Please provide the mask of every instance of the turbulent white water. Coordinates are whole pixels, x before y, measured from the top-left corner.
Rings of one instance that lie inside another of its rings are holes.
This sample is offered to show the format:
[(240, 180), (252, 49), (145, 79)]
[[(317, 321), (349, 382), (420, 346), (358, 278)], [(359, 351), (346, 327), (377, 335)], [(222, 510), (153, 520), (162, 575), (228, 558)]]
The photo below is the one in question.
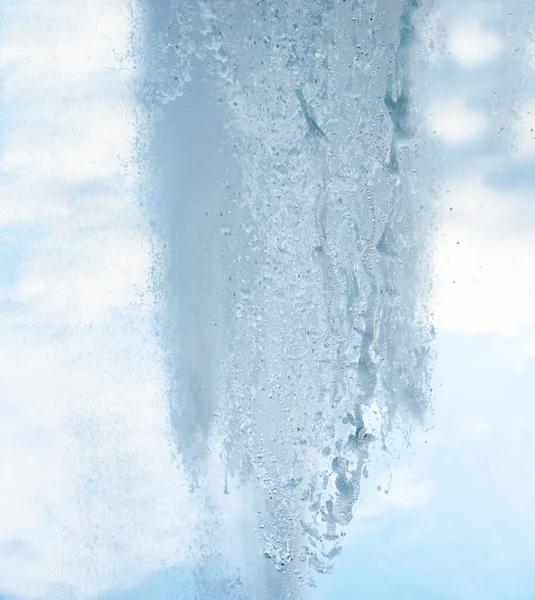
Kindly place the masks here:
[[(422, 2), (312, 0), (308, 2), (214, 0), (181, 2), (149, 10), (153, 25), (144, 101), (149, 108), (163, 106), (166, 153), (173, 142), (176, 151), (166, 168), (177, 172), (176, 188), (165, 182), (168, 248), (169, 310), (176, 327), (163, 335), (173, 353), (169, 366), (174, 383), (171, 405), (179, 459), (189, 474), (193, 496), (205, 505), (206, 519), (226, 520), (224, 503), (241, 502), (257, 511), (252, 523), (236, 517), (228, 527), (246, 529), (279, 573), (280, 594), (291, 593), (318, 573), (329, 573), (343, 548), (344, 527), (350, 523), (366, 469), (370, 444), (379, 443), (368, 427), (378, 421), (383, 444), (394, 424), (408, 429), (425, 415), (429, 400), (431, 326), (427, 314), (429, 241), (433, 207), (428, 145), (420, 115), (427, 52), (426, 20), (431, 4)], [(206, 540), (200, 532), (196, 552), (211, 554), (220, 542), (211, 528)]]

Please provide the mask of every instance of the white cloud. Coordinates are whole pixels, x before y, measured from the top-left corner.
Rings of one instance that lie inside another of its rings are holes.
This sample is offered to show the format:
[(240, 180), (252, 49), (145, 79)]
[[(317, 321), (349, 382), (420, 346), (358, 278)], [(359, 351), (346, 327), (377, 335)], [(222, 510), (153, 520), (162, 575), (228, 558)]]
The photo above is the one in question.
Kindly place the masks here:
[(49, 0), (44, 4), (34, 0), (21, 0), (2, 8), (3, 20), (10, 25), (3, 28), (0, 52), (0, 68), (3, 72), (3, 95), (6, 100), (41, 99), (50, 95), (57, 96), (58, 92), (72, 97), (99, 89), (99, 82), (107, 84), (105, 92), (109, 93), (109, 79), (129, 85), (135, 64), (129, 37), (131, 33), (131, 18), (125, 2), (97, 0), (90, 2), (83, 0), (73, 0), (67, 3), (63, 0)]
[(461, 144), (472, 141), (485, 132), (487, 125), (487, 120), (483, 114), (468, 109), (462, 101), (457, 100), (440, 103), (433, 107), (428, 117), (429, 127), (434, 134), (445, 143), (451, 145)]
[[(0, 541), (2, 548), (0, 578), (4, 591), (41, 597), (48, 586), (65, 585), (72, 588), (76, 597), (84, 597), (132, 580), (163, 564), (187, 559), (187, 550), (177, 532), (183, 536), (194, 524), (196, 511), (188, 502), (185, 484), (173, 463), (168, 438), (163, 386), (164, 378), (154, 357), (158, 353), (148, 325), (137, 318), (137, 331), (130, 332), (116, 325), (86, 332), (72, 331), (68, 340), (39, 340), (37, 334), (14, 331), (1, 343), (0, 354), (5, 370), (2, 380), (2, 440), (0, 484), (4, 492), (0, 501)], [(15, 554), (9, 550), (13, 543), (20, 544), (22, 555)]]
[(438, 325), (443, 328), (474, 333), (490, 331), (514, 336), (526, 327), (535, 327), (535, 315), (532, 308), (535, 304), (535, 275), (531, 266), (531, 258), (534, 254), (533, 229), (529, 224), (518, 220), (522, 218), (521, 206), (529, 200), (511, 192), (496, 192), (485, 186), (481, 179), (470, 179), (449, 185), (443, 199), (443, 215), (442, 224), (436, 239), (435, 258), (436, 281), (435, 288), (435, 312)]
[[(523, 49), (526, 41), (526, 8), (514, 5), (506, 6), (501, 2), (480, 2), (476, 1), (461, 6), (458, 2), (446, 2), (440, 14), (441, 27), (448, 32), (448, 50), (457, 62), (454, 73), (460, 79), (452, 78), (447, 90), (448, 100), (435, 104), (428, 118), (429, 127), (444, 144), (454, 146), (479, 139), (484, 152), (479, 152), (477, 148), (459, 148), (459, 155), (452, 149), (443, 157), (450, 168), (442, 199), (443, 207), (434, 256), (436, 277), (435, 292), (435, 313), (437, 325), (445, 329), (470, 332), (495, 332), (512, 336), (535, 327), (535, 317), (531, 308), (535, 302), (535, 278), (530, 263), (535, 250), (534, 236), (535, 221), (528, 192), (507, 182), (507, 170), (511, 168), (509, 178), (515, 178), (515, 166), (527, 172), (528, 162), (535, 154), (535, 106), (526, 93), (533, 85), (532, 76), (525, 69)], [(502, 185), (493, 187), (484, 181), (503, 171)], [(506, 61), (496, 73), (496, 65), (490, 62), (502, 55)], [(471, 77), (463, 69), (479, 66), (478, 77)], [(468, 100), (481, 108), (469, 110)]]
[(504, 47), (503, 41), (498, 34), (484, 29), (481, 22), (477, 19), (465, 17), (462, 21), (458, 21), (451, 26), (449, 34), (448, 47), (451, 54), (463, 67), (473, 67), (482, 65), (497, 57)]
[(24, 264), (19, 282), (13, 286), (10, 299), (33, 306), (33, 314), (42, 318), (56, 320), (58, 315), (62, 324), (90, 323), (108, 313), (109, 309), (135, 307), (138, 312), (144, 307), (152, 310), (150, 289), (151, 283), (152, 255), (150, 241), (146, 233), (139, 229), (116, 226), (112, 230), (98, 229), (82, 229), (67, 221), (64, 226), (55, 225), (55, 237), (46, 239), (40, 244), (39, 252), (31, 256)]
[(0, 394), (0, 592), (28, 597), (56, 597), (67, 587), (69, 597), (84, 598), (136, 580), (156, 569), (194, 558), (186, 542), (200, 515), (193, 503), (173, 452), (166, 400), (168, 395), (165, 362), (153, 326), (158, 304), (151, 278), (159, 243), (150, 230), (140, 206), (135, 151), (138, 120), (131, 82), (135, 64), (130, 3), (125, 0), (23, 0), (1, 6), (0, 70), (6, 126), (0, 157), (0, 226), (23, 224), (31, 236), (18, 240), (25, 252), (17, 282), (1, 289)]
[(4, 138), (4, 150), (0, 164), (0, 169), (5, 172), (19, 172), (29, 179), (43, 183), (60, 179), (65, 182), (112, 177), (132, 154), (135, 141), (135, 117), (131, 103), (112, 97), (100, 97), (96, 94), (83, 99), (65, 100), (60, 97), (41, 101), (38, 107), (19, 112), (18, 118), (11, 118), (11, 126)]

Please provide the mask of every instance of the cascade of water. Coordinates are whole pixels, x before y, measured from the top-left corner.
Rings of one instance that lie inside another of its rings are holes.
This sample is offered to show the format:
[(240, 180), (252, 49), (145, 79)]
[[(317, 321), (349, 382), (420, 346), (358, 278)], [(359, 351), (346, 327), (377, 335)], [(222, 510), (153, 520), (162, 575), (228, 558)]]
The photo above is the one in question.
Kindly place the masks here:
[[(92, 598), (117, 593), (132, 598), (179, 596), (183, 600), (295, 600), (308, 597), (318, 575), (332, 572), (359, 510), (357, 502), (374, 467), (371, 449), (390, 451), (393, 431), (408, 435), (429, 413), (433, 331), (430, 304), (431, 236), (434, 222), (436, 170), (444, 176), (448, 219), (436, 247), (438, 323), (453, 331), (523, 333), (521, 353), (533, 354), (529, 292), (529, 191), (533, 153), (533, 9), (529, 1), (462, 4), (462, 0), (423, 0), (10, 0), (0, 4), (0, 108), (3, 128), (0, 146), (0, 216), (1, 428), (0, 595), (42, 598)], [(442, 468), (432, 469), (463, 500), (461, 505), (477, 514), (497, 479), (513, 488), (523, 469), (510, 469), (504, 456), (529, 455), (529, 431), (519, 416), (532, 405), (496, 401), (494, 424), (485, 402), (464, 412), (448, 404), (448, 422), (472, 418), (470, 443), (450, 443), (447, 459), (454, 467), (478, 445), (483, 463), (493, 451), (491, 484), (468, 501)], [(513, 534), (532, 517), (529, 512), (507, 533), (515, 557), (525, 552)], [(522, 222), (513, 243), (493, 249), (503, 231)], [(494, 443), (493, 430), (514, 441), (513, 453)], [(419, 498), (430, 503), (432, 480), (417, 488)], [(438, 160), (425, 123), (443, 146)], [(514, 578), (508, 569), (503, 585), (492, 590), (498, 598)], [(426, 93), (428, 66), (436, 58), (437, 70)], [(495, 585), (485, 572), (479, 595)], [(533, 489), (521, 485), (526, 507)], [(448, 423), (438, 437), (461, 429)], [(470, 572), (471, 590), (480, 585)], [(485, 199), (485, 214), (475, 206)]]
[[(257, 490), (259, 530), (265, 556), (272, 560), (276, 569), (299, 582), (307, 579), (310, 571), (329, 573), (342, 547), (344, 528), (351, 520), (363, 477), (367, 477), (368, 448), (375, 438), (368, 425), (374, 418), (382, 423), (383, 444), (393, 422), (409, 426), (425, 415), (429, 400), (430, 344), (433, 334), (427, 315), (429, 234), (433, 215), (433, 198), (425, 163), (430, 148), (419, 119), (418, 86), (422, 84), (426, 48), (421, 35), (430, 5), (423, 7), (413, 0), (395, 2), (315, 0), (311, 2), (209, 0), (171, 3), (165, 28), (160, 29), (144, 99), (148, 104), (183, 104), (185, 137), (193, 147), (198, 133), (219, 126), (221, 138), (210, 142), (225, 152), (216, 191), (206, 191), (203, 173), (214, 177), (214, 147), (195, 153), (196, 158), (175, 202), (182, 206), (195, 202), (207, 217), (203, 241), (174, 245), (174, 305), (177, 324), (175, 384), (171, 405), (180, 456), (189, 471), (193, 488), (202, 494), (215, 462), (227, 473), (218, 483), (231, 495), (247, 485)], [(196, 121), (194, 96), (209, 96), (215, 122)], [(197, 263), (190, 257), (201, 249), (208, 253)]]

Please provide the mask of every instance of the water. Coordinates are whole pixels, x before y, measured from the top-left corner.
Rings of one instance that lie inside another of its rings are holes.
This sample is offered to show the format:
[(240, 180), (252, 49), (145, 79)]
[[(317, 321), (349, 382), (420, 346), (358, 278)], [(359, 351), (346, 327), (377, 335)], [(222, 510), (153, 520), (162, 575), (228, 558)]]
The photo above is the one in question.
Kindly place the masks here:
[(172, 383), (170, 407), (177, 461), (189, 481), (190, 493), (201, 510), (203, 525), (188, 543), (196, 566), (190, 597), (261, 598), (300, 597), (319, 575), (332, 572), (367, 474), (370, 446), (387, 446), (394, 427), (406, 432), (425, 420), (429, 406), (432, 329), (428, 310), (430, 241), (434, 212), (432, 147), (422, 121), (427, 54), (433, 49), (426, 31), (430, 2), (313, 0), (309, 2), (207, 0), (147, 6), (146, 66), (140, 98), (153, 120), (154, 183), (161, 205), (156, 221), (166, 240), (164, 285), (167, 320), (160, 332), (168, 354), (168, 375)]
[[(529, 2), (400, 1), (266, 2), (99, 0), (11, 0), (0, 4), (0, 226), (1, 230), (0, 283), (0, 596), (6, 598), (239, 600), (446, 597), (533, 598), (532, 507), (534, 503), (530, 365), (535, 349), (530, 257), (532, 234), (531, 164), (535, 151), (533, 9)], [(436, 344), (442, 360), (432, 377), (440, 385), (433, 431), (414, 431), (430, 422), (432, 347)], [(441, 231), (434, 232), (435, 203), (440, 204)], [(438, 273), (431, 298), (429, 273), (432, 261)], [(434, 342), (432, 320), (442, 329)]]

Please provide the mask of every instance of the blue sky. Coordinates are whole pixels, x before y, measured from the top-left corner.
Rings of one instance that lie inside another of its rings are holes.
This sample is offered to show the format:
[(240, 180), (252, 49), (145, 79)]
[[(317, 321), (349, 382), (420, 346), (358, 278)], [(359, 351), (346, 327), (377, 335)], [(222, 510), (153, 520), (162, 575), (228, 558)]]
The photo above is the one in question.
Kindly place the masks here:
[[(393, 474), (388, 496), (377, 490), (373, 481), (364, 489), (356, 520), (349, 529), (347, 543), (333, 574), (318, 580), (319, 587), (310, 594), (316, 600), (351, 600), (357, 595), (380, 600), (530, 600), (535, 593), (535, 575), (531, 566), (535, 557), (533, 506), (535, 491), (532, 475), (535, 461), (530, 450), (534, 434), (535, 412), (531, 392), (535, 384), (534, 358), (504, 357), (512, 348), (504, 348), (504, 339), (496, 334), (464, 334), (442, 332), (437, 337), (438, 363), (436, 373), (437, 390), (433, 430), (414, 434), (412, 449), (404, 448), (400, 440), (395, 446), (400, 451), (388, 460)], [(177, 589), (192, 589), (192, 573), (176, 567), (151, 576), (130, 591), (103, 596), (112, 600), (172, 599)], [(370, 472), (386, 466), (386, 460), (379, 453)]]
[[(0, 390), (0, 488), (0, 589), (16, 597), (67, 598), (71, 587), (77, 597), (92, 596), (104, 600), (168, 600), (194, 586), (190, 550), (202, 509), (192, 503), (167, 441), (165, 364), (153, 328), (162, 300), (150, 285), (152, 268), (163, 252), (138, 201), (148, 174), (132, 169), (138, 129), (146, 125), (134, 106), (135, 59), (132, 14), (123, 0), (65, 3), (58, 0), (41, 10), (27, 0), (1, 6), (0, 72), (7, 123), (0, 150), (0, 324), (2, 328)], [(376, 600), (528, 600), (535, 597), (535, 482), (535, 405), (532, 401), (535, 380), (535, 271), (532, 267), (535, 218), (529, 174), (535, 158), (533, 89), (535, 85), (534, 15), (520, 3), (447, 1), (429, 16), (427, 35), (435, 41), (425, 117), (443, 158), (438, 193), (442, 209), (434, 251), (436, 340), (435, 405), (431, 431), (414, 431), (411, 449), (395, 438), (390, 458), (377, 451), (336, 571), (309, 593), (314, 600), (348, 600), (360, 596)], [(235, 519), (242, 509), (240, 504), (226, 507)], [(95, 480), (84, 479), (89, 468)]]
[(14, 227), (9, 229), (3, 229), (2, 234), (2, 239), (0, 242), (0, 253), (3, 258), (0, 267), (0, 287), (10, 285), (17, 280), (24, 257), (24, 250), (20, 240), (28, 235), (28, 232), (21, 231), (21, 228)]
[[(401, 458), (394, 461), (397, 465), (409, 465), (413, 480), (401, 480), (394, 475), (390, 492), (394, 500), (375, 515), (356, 522), (349, 547), (341, 555), (335, 578), (320, 583), (318, 598), (351, 599), (355, 593), (350, 581), (361, 591), (363, 585), (367, 595), (380, 600), (389, 598), (486, 599), (529, 599), (535, 592), (535, 576), (530, 566), (534, 560), (533, 525), (531, 514), (535, 491), (531, 475), (534, 465), (530, 450), (534, 432), (531, 393), (535, 380), (532, 358), (519, 370), (519, 362), (504, 362), (501, 337), (491, 334), (475, 335), (439, 333), (437, 343), (439, 357), (435, 377), (443, 383), (438, 386), (435, 403), (436, 411), (433, 430), (416, 436), (412, 450), (401, 451)], [(403, 506), (396, 502), (395, 496), (408, 492), (403, 487), (425, 482), (431, 492), (425, 501)], [(364, 495), (363, 508), (373, 504), (380, 493), (370, 488)], [(517, 419), (520, 414), (525, 425), (524, 431), (519, 430)]]
[[(522, 41), (534, 18), (514, 4), (509, 23), (499, 2), (463, 3), (462, 18), (454, 13), (460, 3), (445, 3), (440, 18), (448, 35), (445, 40), (451, 59), (436, 64), (435, 76), (448, 72), (447, 86), (431, 79), (429, 105), (441, 107), (431, 115), (431, 125), (440, 139), (444, 160), (442, 191), (443, 215), (435, 249), (435, 315), (438, 325), (433, 430), (413, 436), (413, 446), (396, 457), (389, 502), (377, 511), (377, 492), (370, 488), (363, 496), (363, 519), (357, 518), (350, 544), (340, 558), (336, 577), (321, 582), (316, 598), (344, 600), (362, 595), (376, 599), (529, 599), (535, 596), (534, 555), (534, 521), (531, 508), (535, 501), (533, 467), (535, 357), (533, 342), (533, 305), (534, 283), (529, 265), (533, 252), (533, 195), (522, 180), (528, 164), (533, 167), (533, 143), (529, 95), (534, 86), (533, 51)], [(410, 498), (410, 486), (428, 490), (427, 497), (414, 493), (414, 506), (396, 501), (396, 496)], [(411, 477), (396, 477), (395, 470), (410, 466)], [(517, 60), (509, 49), (517, 44), (522, 50)], [(493, 94), (500, 99), (492, 107)]]
[[(388, 501), (378, 510), (377, 492), (371, 488), (363, 494), (363, 519), (357, 518), (348, 548), (341, 554), (336, 577), (321, 582), (317, 595), (320, 600), (353, 598), (359, 595), (376, 599), (529, 599), (535, 596), (534, 555), (534, 521), (531, 508), (535, 501), (533, 445), (535, 371), (533, 306), (534, 282), (529, 265), (533, 252), (533, 196), (522, 175), (534, 159), (529, 95), (534, 86), (533, 51), (521, 40), (533, 23), (533, 17), (514, 4), (507, 37), (503, 35), (507, 22), (501, 3), (463, 3), (462, 20), (455, 12), (459, 3), (445, 3), (440, 18), (449, 35), (444, 41), (453, 60), (437, 61), (435, 76), (448, 72), (447, 85), (441, 86), (445, 97), (438, 100), (441, 84), (431, 79), (429, 105), (441, 107), (431, 113), (431, 126), (440, 140), (444, 161), (441, 200), (444, 208), (435, 248), (435, 317), (438, 325), (433, 430), (413, 436), (413, 446), (391, 462), (394, 473)], [(413, 494), (414, 504), (395, 500), (411, 497), (410, 486), (429, 491), (427, 495)], [(509, 49), (517, 44), (522, 50), (517, 60)], [(492, 106), (493, 94), (501, 99)]]

